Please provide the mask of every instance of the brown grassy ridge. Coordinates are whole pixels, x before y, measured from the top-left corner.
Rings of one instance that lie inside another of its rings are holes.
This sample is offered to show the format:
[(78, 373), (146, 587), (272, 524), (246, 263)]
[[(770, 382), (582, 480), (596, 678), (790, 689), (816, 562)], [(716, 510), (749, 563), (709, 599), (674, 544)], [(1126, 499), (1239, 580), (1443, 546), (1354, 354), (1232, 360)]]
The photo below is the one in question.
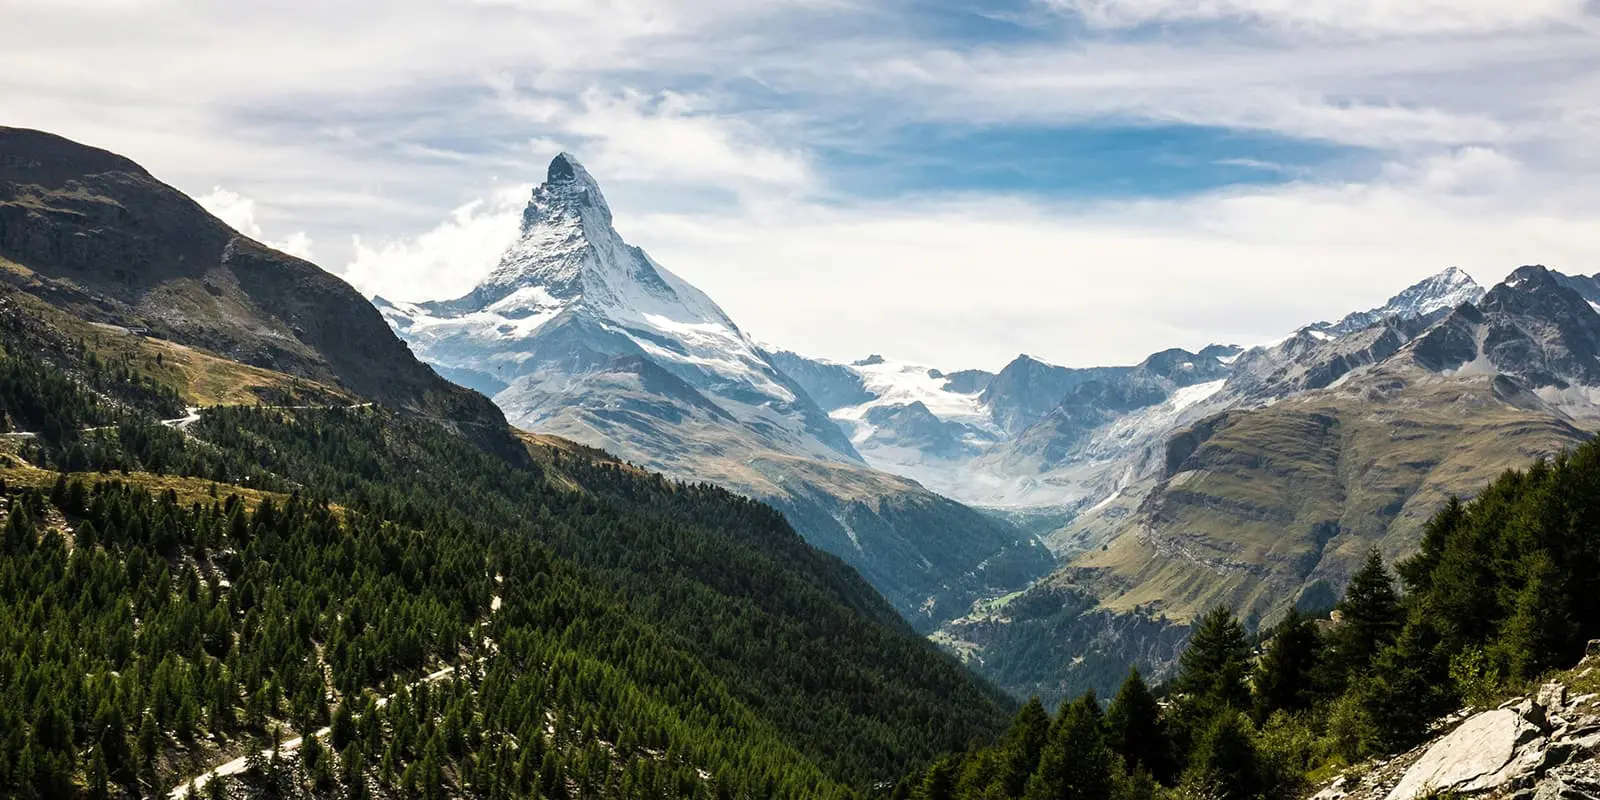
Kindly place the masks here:
[(69, 482), (76, 480), (84, 482), (87, 486), (114, 481), (160, 494), (170, 490), (174, 492), (179, 502), (185, 506), (197, 503), (204, 505), (219, 501), (231, 495), (236, 496), (252, 510), (269, 497), (276, 503), (286, 502), (288, 496), (282, 493), (268, 492), (231, 484), (218, 484), (205, 479), (140, 472), (114, 473), (82, 472), (62, 473), (33, 466), (12, 455), (0, 454), (0, 478), (10, 488), (30, 488), (48, 492), (64, 474)]
[(1506, 400), (1486, 376), (1454, 378), (1408, 373), (1387, 373), (1334, 390), (1314, 393), (1262, 409), (1236, 412), (1174, 473), (1152, 489), (1105, 549), (1084, 553), (1053, 581), (1091, 590), (1111, 610), (1157, 607), (1176, 620), (1191, 619), (1218, 603), (1269, 620), (1306, 592), (1337, 592), (1371, 546), (1377, 545), (1391, 561), (1413, 553), (1423, 523), (1453, 495), (1470, 497), (1500, 473), (1564, 451), (1589, 438), (1591, 433), (1548, 411)]

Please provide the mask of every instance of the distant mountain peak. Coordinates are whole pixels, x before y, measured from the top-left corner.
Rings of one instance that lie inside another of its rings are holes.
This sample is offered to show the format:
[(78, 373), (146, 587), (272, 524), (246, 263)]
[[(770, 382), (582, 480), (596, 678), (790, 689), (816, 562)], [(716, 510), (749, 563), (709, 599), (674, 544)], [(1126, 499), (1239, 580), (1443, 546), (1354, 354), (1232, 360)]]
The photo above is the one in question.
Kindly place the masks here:
[(547, 182), (552, 184), (572, 181), (578, 179), (580, 175), (587, 176), (587, 172), (573, 155), (564, 151), (553, 157), (547, 171)]
[(598, 183), (576, 158), (569, 153), (563, 152), (553, 158), (547, 170), (546, 182), (535, 190), (533, 200), (524, 216), (524, 229), (528, 226), (531, 217), (536, 221), (542, 215), (534, 214), (536, 210), (549, 214), (553, 211), (580, 211), (590, 209), (596, 211), (606, 226), (612, 225), (612, 214)]
[(1482, 299), (1486, 292), (1471, 276), (1459, 268), (1451, 266), (1408, 287), (1377, 308), (1351, 314), (1334, 323), (1318, 323), (1305, 329), (1334, 336), (1341, 336), (1369, 326), (1385, 319), (1406, 319), (1423, 317), (1442, 310), (1453, 309), (1464, 303), (1475, 303)]

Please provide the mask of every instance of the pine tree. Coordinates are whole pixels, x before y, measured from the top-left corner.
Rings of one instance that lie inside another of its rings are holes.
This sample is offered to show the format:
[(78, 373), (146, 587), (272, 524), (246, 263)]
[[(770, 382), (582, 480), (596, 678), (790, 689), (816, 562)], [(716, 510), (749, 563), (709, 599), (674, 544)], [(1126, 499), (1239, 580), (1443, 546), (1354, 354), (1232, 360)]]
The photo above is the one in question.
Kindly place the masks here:
[(1255, 797), (1261, 788), (1260, 770), (1251, 727), (1244, 715), (1234, 710), (1224, 710), (1215, 716), (1197, 739), (1184, 780), (1185, 785), (1207, 788), (1220, 798), (1242, 800)]
[(330, 733), (331, 744), (335, 750), (343, 752), (348, 745), (356, 736), (356, 724), (352, 708), (353, 698), (347, 698), (340, 703), (332, 721)]
[(1039, 698), (1035, 695), (1019, 712), (1004, 741), (1006, 757), (1004, 788), (1007, 797), (1020, 797), (1025, 790), (1029, 778), (1037, 768), (1043, 751), (1049, 740), (1051, 722)]
[(953, 757), (946, 757), (938, 760), (930, 767), (918, 793), (919, 800), (954, 800), (957, 778), (958, 762)]
[(1187, 696), (1190, 702), (1199, 705), (1244, 709), (1249, 706), (1249, 690), (1246, 682), (1251, 654), (1249, 644), (1242, 626), (1227, 608), (1219, 606), (1206, 613), (1198, 623), (1187, 647), (1180, 659), (1180, 671), (1172, 686), (1175, 692)]
[(1321, 640), (1312, 622), (1292, 607), (1274, 635), (1267, 643), (1266, 651), (1257, 668), (1253, 682), (1255, 693), (1255, 718), (1262, 723), (1276, 711), (1296, 712), (1309, 708), (1315, 698), (1314, 675), (1322, 657)]
[(1427, 592), (1431, 587), (1432, 574), (1450, 540), (1466, 523), (1465, 507), (1456, 496), (1452, 495), (1443, 509), (1428, 520), (1424, 528), (1419, 550), (1414, 556), (1397, 564), (1397, 570), (1409, 593), (1416, 594)]
[(1106, 743), (1103, 726), (1104, 722), (1097, 698), (1091, 690), (1068, 705), (1052, 729), (1051, 740), (1042, 753), (1039, 767), (1030, 780), (1024, 795), (1027, 800), (1110, 800), (1113, 756)]
[(1370, 676), (1357, 678), (1367, 685), (1355, 687), (1364, 707), (1378, 734), (1377, 748), (1393, 750), (1413, 744), (1423, 735), (1430, 721), (1449, 707), (1454, 699), (1446, 688), (1450, 684), (1447, 660), (1438, 653), (1439, 635), (1425, 616), (1417, 615), (1405, 626), (1397, 640), (1379, 654)]
[(1158, 703), (1135, 666), (1129, 673), (1106, 712), (1106, 723), (1109, 746), (1121, 756), (1129, 771), (1145, 771), (1159, 780), (1167, 780), (1170, 776), (1171, 746)]
[(1369, 552), (1364, 565), (1353, 575), (1343, 598), (1337, 607), (1341, 619), (1332, 636), (1333, 658), (1339, 669), (1346, 677), (1362, 673), (1371, 667), (1374, 659), (1382, 648), (1394, 640), (1402, 625), (1403, 615), (1393, 583), (1393, 578), (1384, 563), (1380, 551), (1374, 546)]
[(1522, 588), (1517, 590), (1511, 603), (1511, 613), (1504, 623), (1494, 649), (1510, 678), (1530, 681), (1563, 658), (1570, 658), (1570, 645), (1579, 639), (1579, 631), (1567, 602), (1567, 593), (1562, 585), (1562, 575), (1547, 553), (1535, 552), (1525, 557), (1518, 571), (1525, 576)]

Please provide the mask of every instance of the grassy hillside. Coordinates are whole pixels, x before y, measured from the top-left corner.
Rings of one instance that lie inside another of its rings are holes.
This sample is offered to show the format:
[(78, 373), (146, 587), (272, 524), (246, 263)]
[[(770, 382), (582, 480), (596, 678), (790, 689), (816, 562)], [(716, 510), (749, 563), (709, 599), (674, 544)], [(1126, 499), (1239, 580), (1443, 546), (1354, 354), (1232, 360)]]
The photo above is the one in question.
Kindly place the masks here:
[[(952, 800), (1059, 797), (1268, 800), (1316, 795), (1363, 797), (1558, 796), (1567, 790), (1551, 767), (1594, 769), (1594, 742), (1562, 740), (1568, 730), (1591, 730), (1580, 722), (1589, 694), (1568, 705), (1568, 685), (1584, 692), (1594, 681), (1592, 642), (1600, 628), (1600, 442), (1591, 441), (1551, 459), (1538, 459), (1475, 487), (1475, 500), (1449, 503), (1422, 523), (1412, 556), (1390, 566), (1375, 547), (1367, 552), (1338, 601), (1337, 614), (1315, 619), (1292, 611), (1278, 624), (1253, 635), (1224, 607), (1203, 613), (1160, 702), (1138, 673), (1128, 675), (1105, 710), (1093, 693), (1063, 705), (1053, 721), (1037, 703), (1024, 708), (1007, 734), (992, 745), (952, 754), (902, 782), (896, 794)], [(1236, 444), (1227, 451), (1251, 459), (1284, 456)], [(1296, 429), (1329, 430), (1322, 420), (1298, 421)], [(1449, 766), (1416, 766), (1442, 755)], [(1464, 770), (1487, 752), (1488, 766)], [(1576, 663), (1583, 668), (1563, 675), (1553, 672)], [(1432, 738), (1427, 754), (1411, 748)], [(1470, 427), (1461, 444), (1471, 453)], [(1465, 392), (1458, 398), (1481, 409)], [(1532, 741), (1532, 751), (1511, 751)]]
[(1373, 545), (1393, 560), (1416, 552), (1423, 524), (1454, 495), (1470, 497), (1505, 470), (1560, 453), (1589, 439), (1591, 433), (1507, 381), (1487, 376), (1444, 377), (1404, 367), (1384, 367), (1332, 388), (1298, 396), (1261, 409), (1232, 411), (1202, 422), (1170, 441), (1167, 472), (1126, 489), (1118, 498), (1073, 521), (1059, 537), (1104, 543), (1082, 552), (1002, 613), (978, 614), (945, 626), (940, 634), (984, 674), (1015, 692), (1067, 698), (1089, 687), (1110, 692), (1120, 679), (1121, 666), (1134, 662), (1162, 676), (1172, 669), (1190, 622), (1219, 604), (1237, 612), (1250, 628), (1275, 622), (1290, 606), (1326, 610)]
[(1093, 590), (1104, 606), (1117, 611), (1156, 606), (1172, 619), (1191, 620), (1218, 603), (1248, 618), (1271, 620), (1297, 599), (1312, 607), (1329, 607), (1373, 544), (1391, 558), (1407, 556), (1416, 549), (1422, 525), (1453, 495), (1470, 497), (1501, 472), (1558, 453), (1589, 439), (1590, 434), (1487, 376), (1452, 378), (1393, 370), (1368, 374), (1349, 386), (1298, 397), (1264, 409), (1229, 413), (1196, 427), (1206, 431), (1174, 465), (1107, 549), (1084, 553), (1064, 579)]

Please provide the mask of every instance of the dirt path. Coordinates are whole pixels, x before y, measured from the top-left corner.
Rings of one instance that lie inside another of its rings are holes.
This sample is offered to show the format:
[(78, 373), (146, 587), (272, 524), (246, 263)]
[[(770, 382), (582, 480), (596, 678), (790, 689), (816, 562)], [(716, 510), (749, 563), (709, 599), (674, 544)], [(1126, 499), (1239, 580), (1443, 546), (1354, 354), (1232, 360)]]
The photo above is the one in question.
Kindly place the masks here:
[[(236, 775), (245, 771), (249, 758), (246, 754), (183, 782), (169, 792), (169, 800), (186, 800), (189, 796), (190, 785), (202, 790), (212, 778)], [(422, 685), (439, 681), (451, 676), (460, 665), (454, 665), (437, 670), (405, 686), (409, 692)], [(277, 749), (281, 757), (299, 750), (304, 742), (304, 737), (296, 737), (279, 743)], [(327, 739), (331, 732), (330, 728), (324, 727), (311, 734), (319, 739)], [(376, 705), (382, 709), (398, 691), (377, 699)], [(491, 614), (499, 610), (502, 598), (496, 596), (491, 599)], [(270, 758), (274, 748), (267, 748), (261, 751), (262, 758)], [(480, 665), (487, 660), (487, 655), (472, 661), (473, 666)], [(485, 644), (493, 644), (486, 639)]]

